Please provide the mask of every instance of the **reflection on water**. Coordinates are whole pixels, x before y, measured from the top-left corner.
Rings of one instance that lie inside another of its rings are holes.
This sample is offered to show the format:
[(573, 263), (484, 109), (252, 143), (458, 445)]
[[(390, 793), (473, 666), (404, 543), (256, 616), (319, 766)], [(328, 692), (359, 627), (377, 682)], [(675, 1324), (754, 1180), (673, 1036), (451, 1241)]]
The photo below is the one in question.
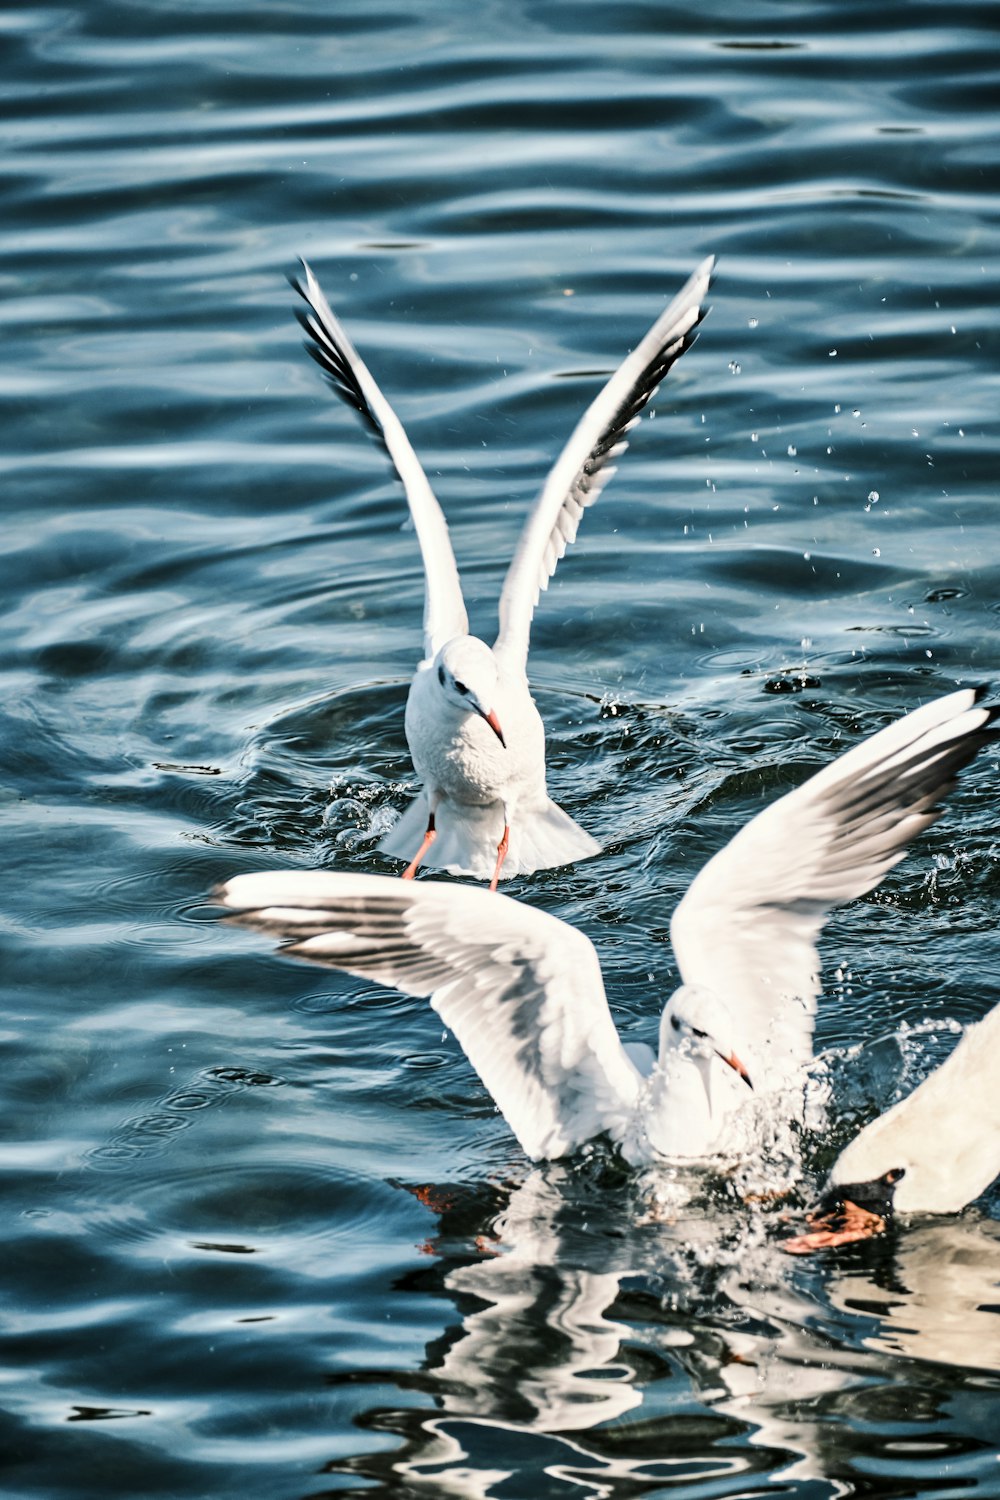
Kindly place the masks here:
[[(6, 879), (0, 902), (0, 1379), (0, 1492), (21, 1500), (455, 1493), (521, 1497), (675, 1492), (695, 1500), (762, 1493), (996, 1496), (995, 1191), (973, 1212), (834, 1259), (792, 1265), (776, 1248), (779, 1209), (743, 1209), (722, 1186), (670, 1217), (663, 1194), (598, 1162), (531, 1175), (464, 1059), (425, 1005), (281, 962), (203, 919), (205, 891), (240, 869), (316, 863), (376, 870), (378, 833), (413, 791), (401, 720), (423, 610), (419, 550), (382, 459), (325, 394), (300, 346), (285, 275), (305, 252), (398, 409), (450, 519), (474, 629), (489, 630), (503, 570), (540, 479), (607, 370), (703, 253), (721, 257), (711, 315), (536, 611), (530, 668), (549, 736), (550, 792), (605, 846), (601, 859), (520, 883), (515, 893), (582, 927), (600, 948), (615, 1018), (627, 1040), (650, 1040), (671, 973), (668, 915), (696, 870), (759, 806), (904, 709), (955, 684), (1000, 679), (996, 384), (998, 309), (995, 17), (975, 5), (632, 0), (425, 0), (419, 5), (92, 0), (0, 10), (4, 81), (0, 425), (0, 790)], [(837, 1070), (836, 1138), (809, 1145), (817, 1175), (852, 1128), (926, 1071), (946, 1033), (994, 1004), (1000, 949), (995, 767), (984, 758), (908, 862), (830, 926), (819, 1046), (863, 1049), (858, 1068)], [(395, 1184), (451, 1183), (422, 1199)]]
[[(474, 1203), (452, 1188), (419, 1189), (423, 1202), (441, 1204), (441, 1243), (456, 1233), (479, 1244), (481, 1256), (456, 1263), (446, 1256), (434, 1273), (434, 1288), (451, 1298), (459, 1320), (429, 1346), (419, 1374), (405, 1383), (432, 1403), (433, 1415), (382, 1409), (378, 1430), (397, 1434), (401, 1445), (330, 1467), (380, 1480), (391, 1494), (434, 1483), (443, 1494), (503, 1495), (503, 1481), (516, 1471), (530, 1493), (633, 1494), (668, 1483), (712, 1481), (720, 1494), (746, 1494), (752, 1476), (765, 1469), (773, 1482), (829, 1481), (817, 1494), (851, 1494), (883, 1462), (905, 1453), (910, 1482), (931, 1478), (942, 1461), (964, 1452), (970, 1479), (981, 1449), (983, 1479), (990, 1475), (989, 1415), (1000, 1386), (974, 1372), (1000, 1373), (1000, 1223), (975, 1215), (913, 1225), (860, 1252), (803, 1272), (782, 1254), (761, 1215), (745, 1210), (738, 1224), (720, 1208), (666, 1225), (636, 1229), (642, 1210), (635, 1185), (551, 1167), (533, 1172), (477, 1225)], [(978, 1442), (957, 1444), (940, 1426), (949, 1400), (975, 1408), (983, 1395)], [(895, 1432), (881, 1433), (870, 1417), (895, 1412)], [(587, 1221), (603, 1209), (603, 1227), (595, 1232)], [(608, 1208), (621, 1215), (617, 1229), (608, 1230)]]
[(892, 1257), (884, 1273), (873, 1281), (843, 1266), (831, 1266), (826, 1293), (834, 1307), (844, 1312), (862, 1315), (855, 1331), (865, 1348), (1000, 1374), (1000, 1223), (974, 1215), (914, 1225), (895, 1239)]

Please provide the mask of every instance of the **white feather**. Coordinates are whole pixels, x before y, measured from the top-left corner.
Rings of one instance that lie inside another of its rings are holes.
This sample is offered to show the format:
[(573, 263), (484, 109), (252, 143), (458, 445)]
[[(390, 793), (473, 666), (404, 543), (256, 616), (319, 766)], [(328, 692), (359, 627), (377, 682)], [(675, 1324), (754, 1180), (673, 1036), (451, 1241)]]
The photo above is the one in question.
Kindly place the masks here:
[(1000, 1008), (998, 1004), (983, 1020), (969, 1027), (950, 1056), (904, 1099), (863, 1128), (839, 1156), (830, 1174), (831, 1185), (849, 1190), (851, 1184), (875, 1182), (889, 1173), (901, 1174), (892, 1192), (893, 1209), (899, 1213), (955, 1213), (980, 1195), (1000, 1173)]
[[(425, 574), (424, 655), (413, 682), (407, 707), (406, 732), (414, 764), (423, 783), (422, 826), (416, 830), (410, 817), (380, 845), (382, 851), (409, 860), (416, 854), (433, 811), (439, 839), (423, 852), (425, 864), (477, 875), (509, 876), (572, 861), (597, 852), (599, 845), (552, 802), (545, 788), (544, 732), (525, 676), (529, 628), (536, 601), (577, 532), (580, 516), (614, 472), (613, 459), (625, 449), (624, 437), (674, 361), (688, 348), (700, 318), (714, 262), (706, 260), (586, 411), (532, 509), (506, 579), (500, 601), (500, 630), (488, 667), (480, 661), (481, 693), (469, 677), (463, 680), (484, 713), (495, 712), (504, 734), (503, 753), (483, 738), (483, 723), (470, 723), (470, 710), (439, 687), (439, 672), (447, 652), (491, 649), (468, 635), (468, 623), (457, 570), (444, 516), (400, 423), (332, 311), (310, 267), (303, 261), (304, 282), (293, 282), (308, 307), (299, 317), (310, 339), (307, 346), (340, 395), (366, 419), (380, 437), (402, 481), (422, 553)], [(519, 855), (508, 855), (500, 867), (498, 845), (505, 823), (518, 832)], [(488, 842), (482, 835), (487, 823), (499, 830)], [(415, 834), (408, 846), (401, 845), (402, 832)], [(491, 777), (484, 780), (485, 765), (493, 766)]]
[[(289, 952), (426, 997), (453, 1031), (529, 1157), (563, 1156), (598, 1134), (608, 1134), (630, 1161), (729, 1154), (746, 1138), (739, 1121), (746, 1103), (783, 1111), (809, 1057), (819, 964), (815, 941), (828, 907), (869, 890), (902, 855), (906, 842), (937, 815), (937, 804), (960, 770), (992, 736), (992, 711), (979, 706), (977, 693), (965, 689), (937, 700), (872, 737), (757, 816), (700, 872), (676, 913), (671, 931), (684, 983), (664, 1010), (658, 1059), (622, 1045), (612, 1020), (594, 950), (587, 937), (553, 916), (483, 890), (427, 881), (412, 883), (358, 874), (312, 872), (239, 875), (216, 893), (235, 918), (290, 943)], [(980, 1111), (994, 1149), (998, 1124), (993, 1071), (974, 1072)], [(943, 1085), (926, 1085), (920, 1118), (938, 1124), (955, 1096)], [(753, 1081), (753, 1095), (734, 1070), (733, 1053)], [(956, 1137), (968, 1138), (968, 1126), (957, 1125)], [(971, 1066), (972, 1046), (959, 1050)]]

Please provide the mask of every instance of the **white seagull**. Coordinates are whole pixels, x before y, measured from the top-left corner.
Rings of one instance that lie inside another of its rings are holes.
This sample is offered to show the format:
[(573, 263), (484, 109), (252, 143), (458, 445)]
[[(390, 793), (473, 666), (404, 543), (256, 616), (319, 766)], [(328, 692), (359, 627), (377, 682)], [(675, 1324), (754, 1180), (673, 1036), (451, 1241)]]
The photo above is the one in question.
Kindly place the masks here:
[(606, 1133), (630, 1163), (743, 1154), (747, 1139), (739, 1117), (747, 1101), (800, 1091), (809, 1059), (819, 982), (818, 934), (831, 907), (867, 893), (903, 855), (908, 842), (940, 814), (939, 802), (959, 772), (996, 733), (989, 728), (996, 710), (980, 706), (980, 690), (967, 689), (933, 700), (855, 747), (753, 818), (698, 874), (672, 917), (671, 938), (682, 982), (662, 1011), (658, 1053), (641, 1044), (623, 1044), (612, 1020), (596, 952), (586, 935), (552, 915), (481, 889), (429, 881), (406, 885), (393, 878), (330, 872), (253, 873), (233, 877), (214, 893), (236, 920), (282, 939), (288, 952), (426, 998), (453, 1032), (529, 1158), (557, 1158)]
[(950, 1056), (907, 1096), (863, 1128), (841, 1153), (829, 1174), (827, 1192), (811, 1219), (812, 1230), (785, 1242), (783, 1248), (795, 1254), (846, 1244), (881, 1232), (895, 1215), (956, 1213), (980, 1195), (1000, 1173), (1000, 1013), (998, 1004), (984, 1019), (968, 1027)]
[(412, 878), (421, 862), (459, 874), (500, 879), (589, 857), (601, 847), (546, 794), (543, 724), (530, 693), (526, 672), (530, 625), (538, 598), (575, 535), (583, 509), (595, 501), (628, 443), (627, 435), (673, 363), (690, 347), (700, 320), (715, 261), (708, 257), (590, 404), (553, 468), (528, 518), (504, 583), (499, 603), (499, 633), (493, 647), (470, 634), (460, 581), (444, 515), (399, 420), (334, 315), (309, 265), (302, 261), (305, 282), (291, 281), (309, 308), (297, 314), (310, 339), (305, 347), (325, 372), (335, 392), (359, 412), (380, 439), (403, 484), (422, 553), (425, 576), (424, 651), (408, 695), (405, 733), (423, 790), (378, 847), (381, 851), (410, 861), (403, 878)]

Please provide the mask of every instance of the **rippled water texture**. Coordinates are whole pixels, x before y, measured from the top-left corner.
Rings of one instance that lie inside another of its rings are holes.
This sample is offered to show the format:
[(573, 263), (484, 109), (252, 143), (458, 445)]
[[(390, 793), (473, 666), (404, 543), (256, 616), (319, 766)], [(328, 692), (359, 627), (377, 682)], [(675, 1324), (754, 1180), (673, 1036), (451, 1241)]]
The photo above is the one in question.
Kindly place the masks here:
[[(997, 6), (700, 3), (429, 0), (421, 5), (94, 1), (2, 12), (3, 618), (0, 725), (4, 830), (0, 1331), (0, 1490), (11, 1497), (416, 1495), (686, 1497), (999, 1495), (1000, 1197), (836, 1256), (798, 1263), (779, 1252), (780, 1206), (744, 1206), (723, 1181), (675, 1212), (659, 1186), (600, 1156), (534, 1171), (427, 1005), (275, 958), (266, 943), (217, 924), (205, 893), (229, 873), (290, 864), (386, 870), (373, 845), (412, 784), (401, 713), (421, 634), (422, 572), (401, 496), (381, 456), (302, 353), (285, 274), (306, 254), (408, 428), (451, 521), (474, 627), (486, 635), (522, 516), (580, 410), (700, 257), (721, 257), (711, 313), (536, 613), (531, 669), (549, 732), (552, 792), (607, 848), (599, 860), (512, 883), (512, 892), (581, 924), (599, 947), (620, 1028), (648, 1038), (673, 977), (668, 915), (698, 866), (755, 809), (861, 735), (952, 684), (1000, 680), (998, 524)], [(910, 1087), (998, 997), (996, 756), (983, 757), (908, 862), (831, 924), (818, 1045), (839, 1092), (827, 1134), (807, 1142), (808, 1192), (857, 1121)]]

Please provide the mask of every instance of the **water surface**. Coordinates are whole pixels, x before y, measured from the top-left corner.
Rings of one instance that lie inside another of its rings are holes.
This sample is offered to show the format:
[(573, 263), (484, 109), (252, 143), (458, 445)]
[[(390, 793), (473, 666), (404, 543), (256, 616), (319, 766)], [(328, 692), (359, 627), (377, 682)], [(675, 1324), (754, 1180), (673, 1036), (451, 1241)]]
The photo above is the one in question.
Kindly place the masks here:
[[(1000, 1254), (998, 1189), (962, 1214), (826, 1260), (796, 1263), (780, 1252), (778, 1210), (744, 1206), (725, 1183), (709, 1183), (683, 1214), (664, 1213), (657, 1186), (603, 1156), (533, 1170), (427, 1005), (289, 963), (212, 920), (205, 893), (237, 870), (291, 865), (383, 870), (376, 835), (412, 787), (401, 714), (420, 639), (423, 574), (398, 485), (301, 351), (285, 275), (305, 253), (408, 428), (450, 519), (474, 628), (488, 636), (505, 565), (541, 479), (586, 402), (703, 254), (721, 258), (711, 313), (537, 610), (530, 668), (550, 736), (551, 790), (607, 847), (600, 860), (511, 883), (510, 891), (581, 925), (597, 944), (622, 1032), (649, 1038), (673, 979), (668, 914), (700, 864), (763, 802), (892, 717), (955, 685), (1000, 679), (997, 524), (997, 7), (546, 2), (313, 7), (96, 0), (86, 7), (26, 5), (1, 17), (5, 122), (0, 229), (4, 546), (0, 748), (5, 829), (0, 1180), (5, 1205), (0, 1485), (9, 1496), (632, 1495), (996, 1496)], [(805, 1195), (858, 1121), (911, 1087), (997, 999), (996, 757), (984, 756), (907, 862), (829, 926), (818, 1044), (840, 1092), (826, 1135), (807, 1141)]]

